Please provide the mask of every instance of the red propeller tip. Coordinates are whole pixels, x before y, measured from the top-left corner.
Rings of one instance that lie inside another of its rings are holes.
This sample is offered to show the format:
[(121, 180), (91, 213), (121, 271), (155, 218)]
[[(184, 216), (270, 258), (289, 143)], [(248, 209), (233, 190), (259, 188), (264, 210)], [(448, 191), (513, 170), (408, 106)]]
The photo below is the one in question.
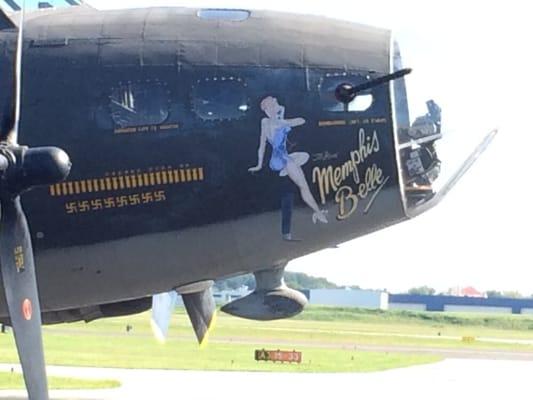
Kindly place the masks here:
[(29, 299), (25, 299), (23, 302), (22, 307), (22, 311), (24, 318), (26, 321), (30, 321), (32, 318), (33, 310), (31, 301)]

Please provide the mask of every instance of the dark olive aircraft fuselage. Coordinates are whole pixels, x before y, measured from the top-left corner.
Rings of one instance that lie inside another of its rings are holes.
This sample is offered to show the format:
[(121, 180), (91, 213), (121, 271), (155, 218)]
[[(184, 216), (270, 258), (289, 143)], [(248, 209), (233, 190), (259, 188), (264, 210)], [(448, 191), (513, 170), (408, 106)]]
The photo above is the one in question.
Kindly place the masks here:
[[(196, 10), (169, 8), (104, 12), (79, 7), (28, 14), (24, 41), (22, 114), (20, 142), (32, 146), (51, 145), (66, 149), (74, 165), (67, 182), (29, 192), (22, 197), (34, 244), (42, 312), (73, 309), (146, 297), (191, 283), (265, 269), (391, 225), (406, 218), (398, 167), (392, 83), (369, 90), (371, 104), (357, 111), (345, 110), (334, 98), (334, 88), (343, 81), (358, 83), (393, 71), (391, 32), (350, 23), (276, 13), (254, 12), (243, 21), (201, 18)], [(11, 71), (16, 32), (1, 31), (0, 42), (4, 43), (0, 68)], [(0, 80), (1, 93), (10, 93), (12, 82)], [(0, 295), (0, 317), (7, 316), (5, 301)]]

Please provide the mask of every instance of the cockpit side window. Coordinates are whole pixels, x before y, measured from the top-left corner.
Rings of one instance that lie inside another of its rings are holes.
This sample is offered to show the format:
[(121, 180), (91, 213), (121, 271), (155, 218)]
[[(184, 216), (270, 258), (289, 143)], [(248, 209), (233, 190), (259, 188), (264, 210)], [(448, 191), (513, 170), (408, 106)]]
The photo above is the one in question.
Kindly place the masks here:
[(370, 91), (362, 93), (355, 98), (352, 102), (348, 103), (347, 107), (336, 98), (335, 93), (338, 86), (345, 83), (348, 83), (354, 86), (361, 84), (372, 78), (366, 74), (342, 72), (344, 73), (329, 73), (322, 77), (319, 84), (320, 101), (323, 110), (331, 112), (364, 112), (371, 108), (374, 102), (374, 97)]
[(214, 8), (212, 9), (203, 9), (198, 11), (197, 15), (201, 18), (207, 20), (224, 21), (237, 22), (241, 22), (246, 20), (250, 17), (251, 13), (250, 11), (241, 9), (220, 9)]
[(113, 88), (109, 97), (109, 105), (112, 119), (117, 128), (126, 128), (142, 126), (157, 125), (164, 123), (169, 118), (170, 102), (170, 94), (166, 84), (162, 82), (154, 80), (145, 80), (147, 81), (127, 82), (122, 82)]
[(192, 90), (192, 107), (197, 116), (203, 120), (211, 121), (220, 120), (234, 120), (242, 118), (246, 115), (250, 107), (247, 92), (247, 84), (240, 78), (232, 76), (222, 76), (199, 79), (194, 86)]

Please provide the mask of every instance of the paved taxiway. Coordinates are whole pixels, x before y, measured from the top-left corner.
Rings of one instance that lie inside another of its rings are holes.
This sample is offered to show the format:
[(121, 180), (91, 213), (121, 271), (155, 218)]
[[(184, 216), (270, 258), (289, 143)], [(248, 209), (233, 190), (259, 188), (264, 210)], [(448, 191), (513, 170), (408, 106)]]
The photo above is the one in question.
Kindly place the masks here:
[[(433, 400), (478, 398), (493, 400), (512, 397), (518, 399), (531, 399), (531, 377), (533, 373), (533, 361), (447, 359), (438, 363), (382, 372), (357, 374), (351, 373), (327, 374), (208, 372), (151, 370), (133, 370), (49, 367), (49, 374), (85, 378), (108, 378), (121, 380), (122, 388), (100, 391), (52, 392), (52, 399), (108, 400), (129, 399), (171, 399), (184, 398), (188, 400), (222, 399), (243, 400), (265, 400), (294, 398), (299, 399), (327, 399), (336, 398)], [(22, 399), (26, 396), (21, 392), (0, 392), (0, 399)], [(9, 370), (11, 366), (3, 365), (0, 370)]]

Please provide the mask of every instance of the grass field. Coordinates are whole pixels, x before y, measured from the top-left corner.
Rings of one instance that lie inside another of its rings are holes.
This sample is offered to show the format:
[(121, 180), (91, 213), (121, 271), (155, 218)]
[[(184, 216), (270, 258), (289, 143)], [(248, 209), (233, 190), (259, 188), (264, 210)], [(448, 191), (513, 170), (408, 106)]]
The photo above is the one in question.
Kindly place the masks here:
[[(49, 385), (50, 389), (108, 389), (120, 387), (119, 381), (109, 380), (84, 380), (67, 378), (49, 377)], [(16, 390), (25, 388), (22, 374), (6, 372), (0, 372), (0, 390)]]
[(422, 312), (394, 310), (389, 311), (377, 310), (369, 310), (350, 308), (311, 307), (294, 319), (301, 320), (373, 323), (384, 325), (413, 325), (426, 328), (432, 328), (439, 327), (456, 330), (462, 327), (470, 330), (480, 328), (485, 332), (494, 329), (491, 333), (507, 336), (510, 332), (514, 335), (522, 333), (524, 337), (533, 338), (533, 316), (523, 315), (514, 315), (494, 314)]
[[(533, 318), (522, 316), (477, 316), (454, 314), (368, 311), (349, 309), (311, 307), (296, 319), (264, 323), (237, 319), (223, 314), (219, 317), (208, 347), (203, 350), (199, 349), (186, 314), (179, 308), (174, 315), (168, 341), (164, 346), (156, 342), (151, 333), (148, 314), (99, 321), (89, 324), (82, 323), (45, 327), (44, 334), (47, 363), (51, 365), (62, 365), (137, 368), (309, 372), (369, 372), (433, 362), (442, 359), (437, 355), (360, 351), (357, 347), (365, 345), (396, 346), (413, 346), (419, 348), (446, 348), (501, 349), (533, 352)], [(302, 365), (277, 364), (253, 361), (254, 349), (274, 349), (303, 351)], [(0, 363), (16, 363), (17, 356), (12, 335), (0, 335)], [(524, 341), (532, 340), (525, 343), (500, 342), (496, 343), (478, 340), (472, 343), (461, 342), (463, 336)], [(127, 326), (132, 328), (128, 333)]]

